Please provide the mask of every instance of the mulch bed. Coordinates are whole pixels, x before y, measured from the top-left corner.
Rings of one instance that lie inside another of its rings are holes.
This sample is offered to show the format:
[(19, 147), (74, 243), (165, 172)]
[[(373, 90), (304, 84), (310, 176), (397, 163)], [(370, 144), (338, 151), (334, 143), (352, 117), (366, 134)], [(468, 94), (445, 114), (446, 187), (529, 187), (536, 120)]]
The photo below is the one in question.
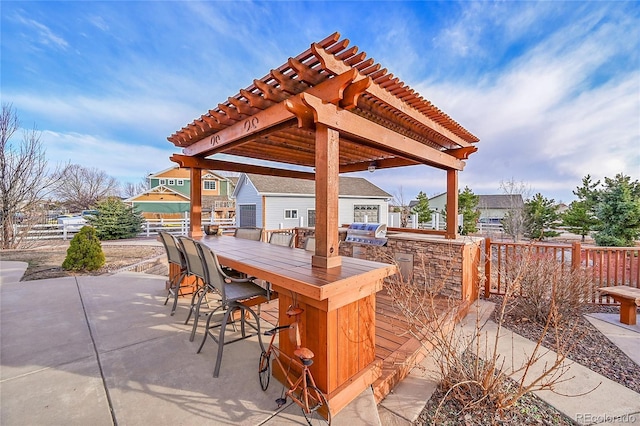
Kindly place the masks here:
[[(464, 407), (461, 402), (450, 397), (438, 408), (447, 390), (439, 387), (423, 409), (415, 425), (440, 425), (459, 426), (484, 425), (577, 425), (577, 422), (569, 418), (533, 394), (528, 394), (521, 398), (513, 409), (500, 416), (487, 400), (473, 408)], [(640, 394), (640, 368), (623, 352), (585, 318), (581, 315), (577, 319), (575, 326), (571, 331), (576, 338), (568, 358)], [(523, 321), (516, 315), (507, 314), (503, 326), (524, 337), (535, 341), (541, 337), (543, 326), (531, 321)], [(618, 313), (619, 309), (614, 306), (586, 305), (583, 313)], [(554, 340), (550, 333), (543, 340), (543, 346), (554, 349)], [(493, 295), (489, 300), (500, 306), (501, 298)], [(437, 418), (433, 415), (438, 411)]]

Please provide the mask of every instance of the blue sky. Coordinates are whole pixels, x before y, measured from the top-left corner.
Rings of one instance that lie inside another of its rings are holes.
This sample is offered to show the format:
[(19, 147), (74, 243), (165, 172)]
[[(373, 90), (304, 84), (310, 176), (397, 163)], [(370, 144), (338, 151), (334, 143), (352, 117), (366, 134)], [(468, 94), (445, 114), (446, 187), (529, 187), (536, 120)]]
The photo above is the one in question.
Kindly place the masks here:
[[(149, 173), (173, 166), (168, 156), (179, 151), (165, 138), (293, 56), (336, 31), (481, 139), (472, 155), (460, 177), (460, 187), (468, 186), (477, 194), (501, 194), (501, 182), (524, 183), (527, 192), (566, 202), (576, 199), (572, 193), (587, 173), (597, 179), (621, 173), (640, 179), (640, 2), (399, 2), (267, 2), (89, 1), (57, 2), (1, 1), (1, 102), (13, 104), (25, 128), (39, 128), (51, 164), (68, 161), (103, 170), (123, 182), (138, 182)], [(431, 196), (446, 191), (446, 173), (424, 166), (360, 174), (386, 191), (410, 199), (421, 190)]]

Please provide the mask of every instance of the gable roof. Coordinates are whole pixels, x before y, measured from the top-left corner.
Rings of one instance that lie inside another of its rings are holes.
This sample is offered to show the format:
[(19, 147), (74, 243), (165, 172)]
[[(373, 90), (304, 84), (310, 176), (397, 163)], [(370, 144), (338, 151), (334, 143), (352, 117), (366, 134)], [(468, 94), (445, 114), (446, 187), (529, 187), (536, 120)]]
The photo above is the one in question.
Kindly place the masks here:
[[(259, 194), (264, 195), (315, 195), (315, 181), (311, 180), (282, 177), (253, 174), (244, 174), (244, 177), (250, 181), (254, 186)], [(363, 178), (349, 177), (339, 177), (339, 195), (345, 197), (361, 197), (384, 198), (391, 198), (392, 196), (367, 180)]]
[(190, 197), (178, 191), (172, 189), (163, 185), (158, 186), (154, 187), (143, 192), (133, 196), (123, 201), (126, 202), (139, 201), (138, 198), (146, 194), (168, 194), (177, 196), (182, 198), (186, 201), (190, 201)]
[[(163, 175), (169, 172), (181, 168), (178, 166), (173, 166), (155, 173), (151, 173), (146, 177), (150, 179), (155, 178), (162, 178), (162, 174)], [(203, 179), (207, 174), (211, 175), (220, 180), (225, 180), (229, 179), (220, 175), (212, 170), (203, 170)], [(191, 177), (187, 176), (180, 179), (184, 179), (189, 180)]]

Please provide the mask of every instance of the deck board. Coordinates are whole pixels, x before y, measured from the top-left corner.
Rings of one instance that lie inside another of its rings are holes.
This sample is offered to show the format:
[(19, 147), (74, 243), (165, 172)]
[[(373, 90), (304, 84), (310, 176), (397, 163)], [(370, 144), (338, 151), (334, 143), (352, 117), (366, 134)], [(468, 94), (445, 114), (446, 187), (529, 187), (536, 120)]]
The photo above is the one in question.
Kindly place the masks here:
[[(375, 354), (376, 359), (382, 361), (382, 376), (373, 384), (375, 397), (378, 402), (384, 398), (409, 372), (412, 366), (423, 358), (427, 353), (424, 347), (410, 334), (406, 332), (407, 323), (398, 312), (394, 311), (391, 297), (383, 290), (376, 294), (376, 328), (375, 333), (376, 337)], [(273, 300), (261, 306), (261, 319), (275, 326), (278, 320), (278, 305), (277, 300)], [(449, 304), (446, 299), (438, 300), (437, 306), (438, 312), (444, 313), (448, 308)]]

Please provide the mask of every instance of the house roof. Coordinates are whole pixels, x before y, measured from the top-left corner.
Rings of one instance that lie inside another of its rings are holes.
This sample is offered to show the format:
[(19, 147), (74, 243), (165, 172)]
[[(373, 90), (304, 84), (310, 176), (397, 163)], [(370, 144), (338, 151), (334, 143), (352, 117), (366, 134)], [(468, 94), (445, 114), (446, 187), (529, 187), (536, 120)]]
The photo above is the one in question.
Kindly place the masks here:
[[(164, 174), (165, 174), (181, 167), (177, 166), (173, 166), (155, 173), (150, 173), (147, 178), (162, 178)], [(217, 179), (222, 180), (226, 180), (227, 178), (218, 174), (216, 171), (212, 170), (203, 170), (203, 176), (206, 174), (210, 174), (216, 177)], [(180, 179), (190, 179), (187, 172), (187, 176)], [(188, 169), (186, 169), (187, 171), (188, 173)]]
[[(254, 174), (245, 174), (257, 190), (259, 194), (264, 195), (315, 195), (315, 181), (310, 180)], [(385, 198), (391, 198), (392, 196), (367, 180), (363, 178), (349, 177), (339, 177), (339, 195), (345, 197), (362, 197)]]
[(521, 194), (500, 194), (498, 195), (479, 195), (478, 207), (482, 209), (504, 209), (523, 208), (524, 204), (523, 199)]

